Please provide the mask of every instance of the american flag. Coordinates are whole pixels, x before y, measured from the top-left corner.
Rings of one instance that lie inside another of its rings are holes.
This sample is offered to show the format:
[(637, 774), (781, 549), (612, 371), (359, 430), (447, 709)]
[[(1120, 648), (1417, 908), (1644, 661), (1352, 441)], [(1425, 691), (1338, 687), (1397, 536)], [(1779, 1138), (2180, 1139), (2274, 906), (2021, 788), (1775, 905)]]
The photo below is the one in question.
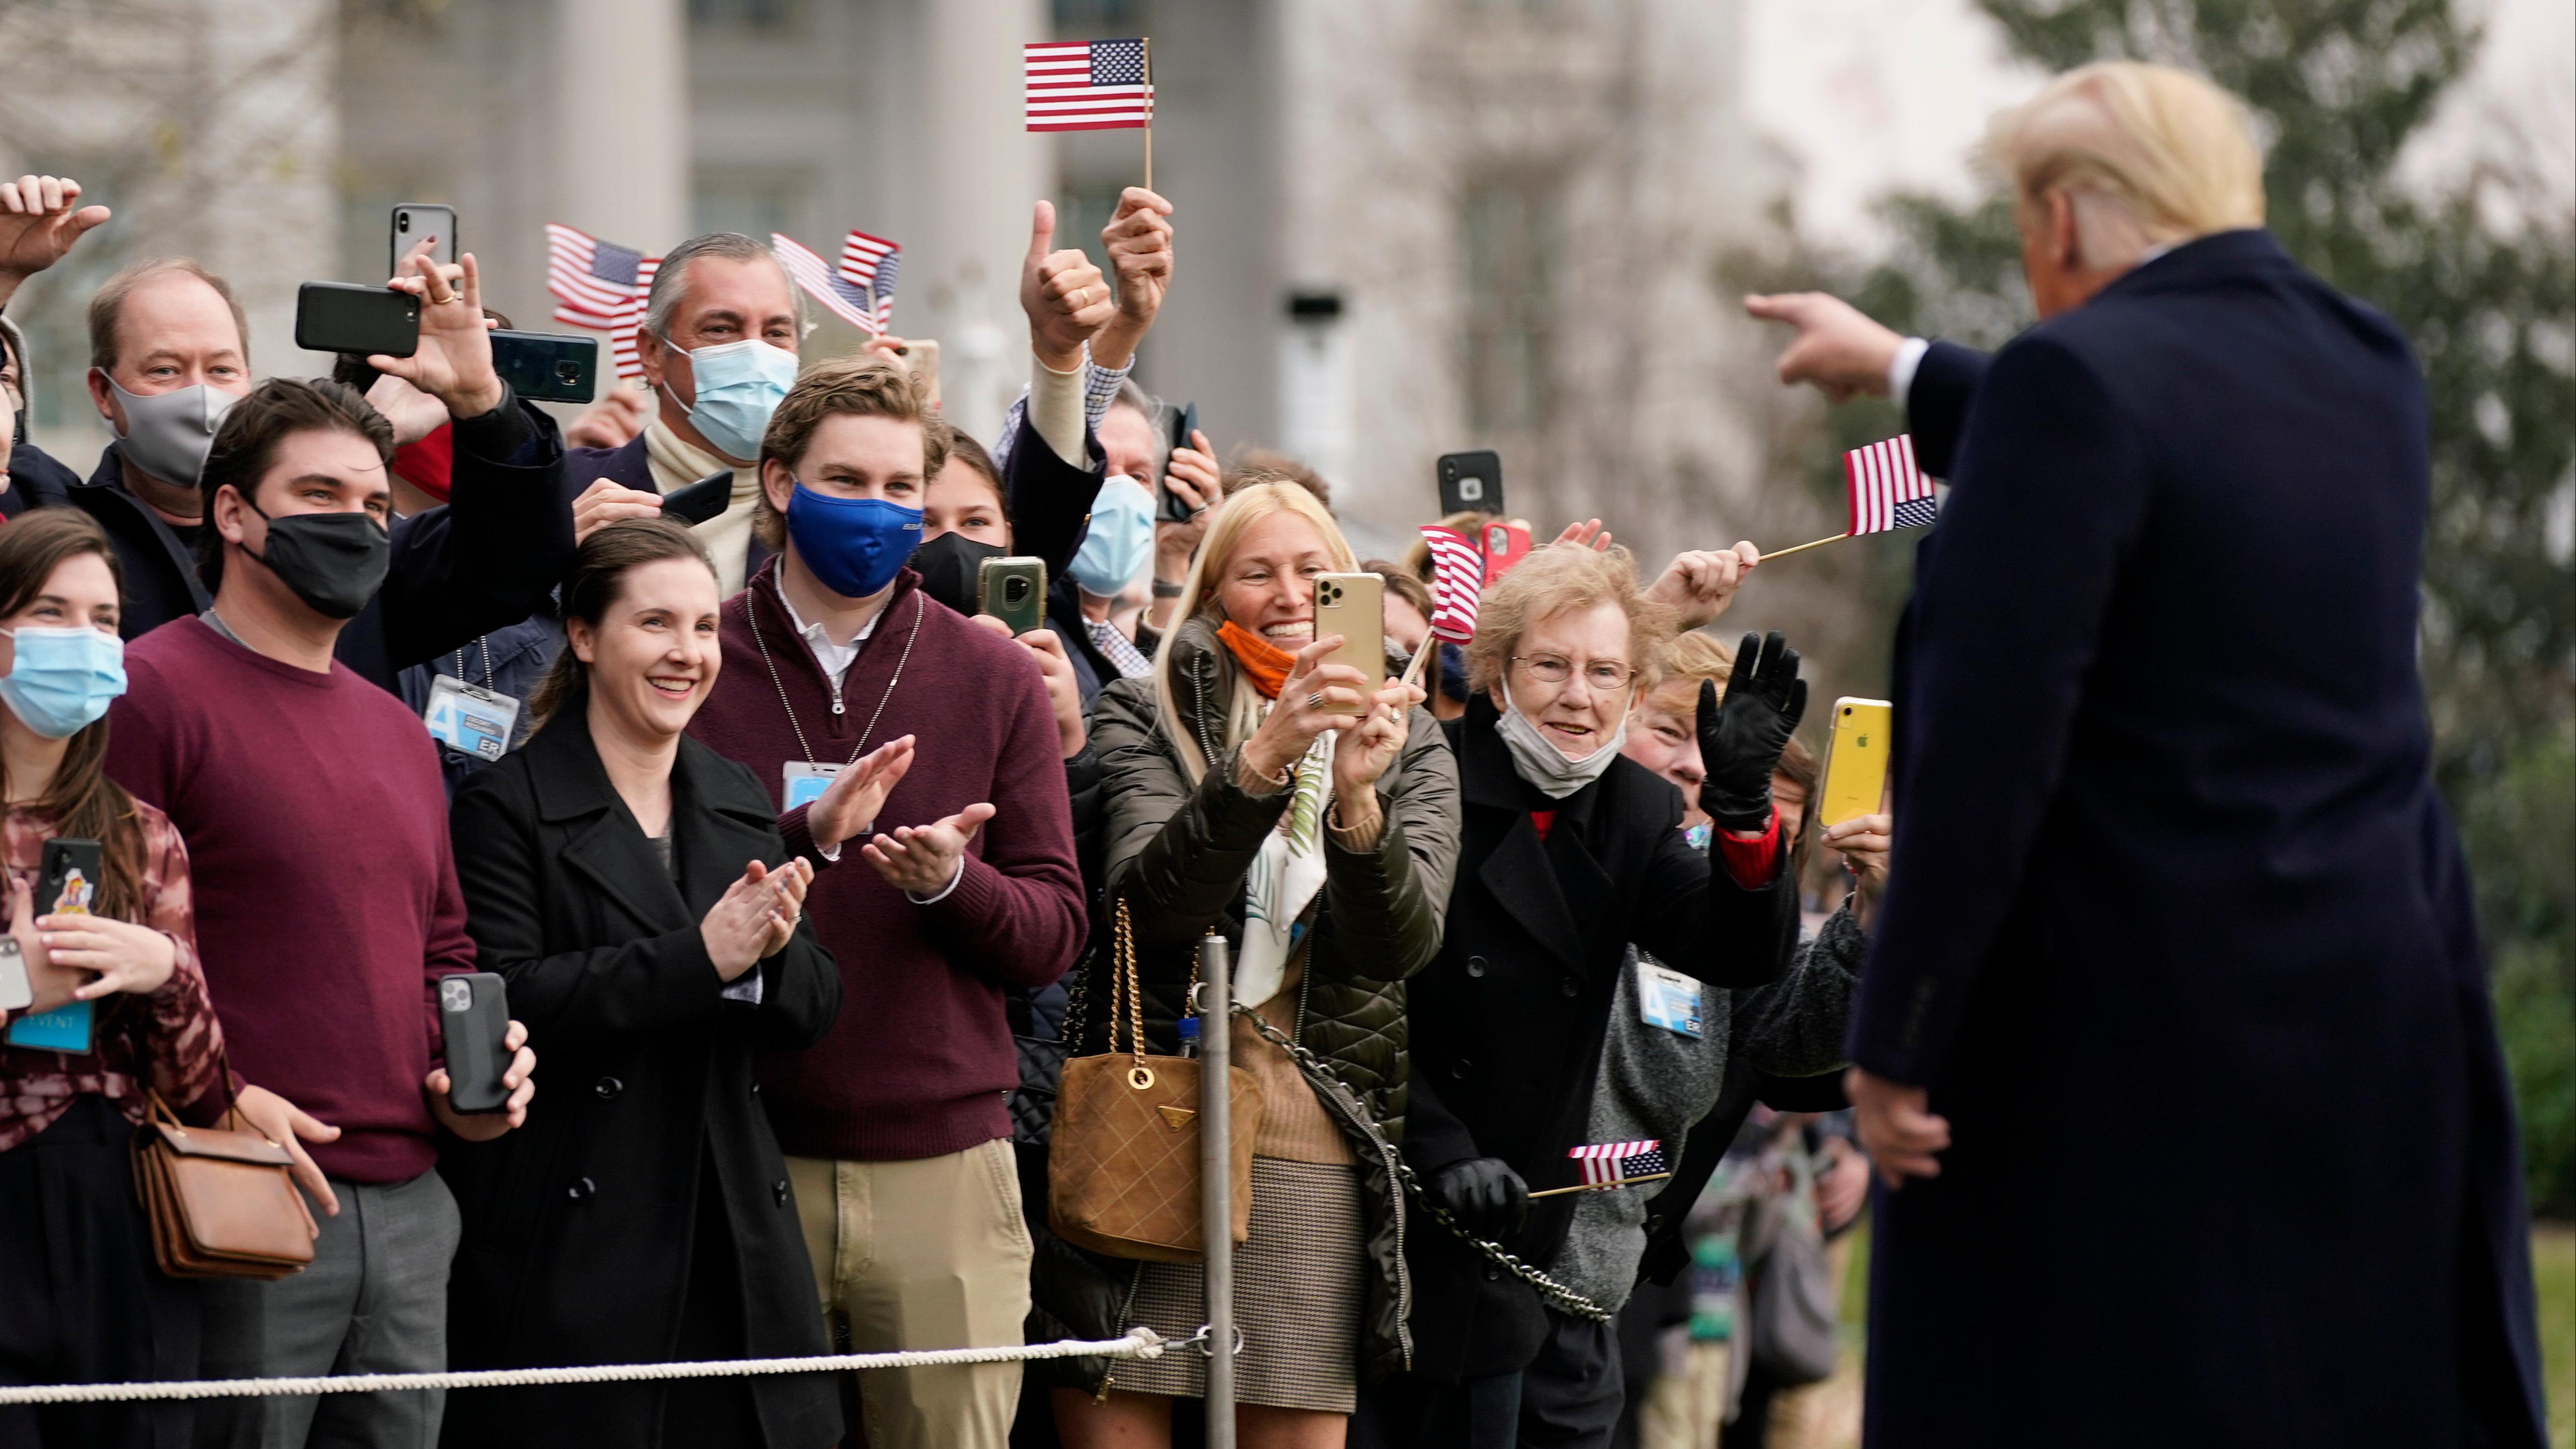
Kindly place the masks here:
[(1485, 570), (1482, 555), (1465, 535), (1451, 528), (1426, 524), (1418, 529), (1429, 549), (1433, 570), (1432, 591), (1435, 607), (1430, 624), (1431, 635), (1444, 641), (1463, 645), (1473, 639)]
[(625, 379), (642, 375), (634, 342), (658, 259), (596, 239), (570, 226), (551, 223), (546, 225), (549, 252), (548, 289), (558, 301), (554, 320), (570, 325), (610, 332), (617, 374)]
[(1024, 46), (1026, 130), (1035, 132), (1148, 127), (1151, 121), (1152, 89), (1148, 82), (1146, 41), (1134, 38), (1065, 43), (1033, 42)]
[(1901, 528), (1928, 525), (1936, 520), (1938, 505), (1934, 481), (1917, 468), (1909, 435), (1900, 435), (1845, 454), (1850, 537)]
[(846, 235), (837, 273), (842, 280), (866, 290), (871, 296), (879, 333), (888, 329), (900, 265), (901, 248), (895, 243), (854, 229)]
[(864, 286), (852, 283), (829, 269), (818, 255), (783, 233), (772, 232), (772, 251), (793, 281), (835, 315), (872, 336), (884, 331), (873, 302)]
[(1656, 1139), (1575, 1146), (1568, 1155), (1580, 1164), (1585, 1186), (1601, 1186), (1626, 1178), (1654, 1176), (1668, 1173), (1670, 1169)]

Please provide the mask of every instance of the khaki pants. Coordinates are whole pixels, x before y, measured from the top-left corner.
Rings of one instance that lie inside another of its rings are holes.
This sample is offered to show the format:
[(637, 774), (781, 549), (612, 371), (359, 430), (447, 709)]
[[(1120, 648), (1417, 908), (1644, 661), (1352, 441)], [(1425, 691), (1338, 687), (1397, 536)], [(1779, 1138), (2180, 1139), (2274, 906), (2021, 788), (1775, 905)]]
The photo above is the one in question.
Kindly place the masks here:
[(1659, 1374), (1654, 1378), (1641, 1416), (1641, 1442), (1645, 1449), (1717, 1449), (1726, 1412), (1730, 1381), (1730, 1345), (1724, 1342), (1690, 1343), (1682, 1372)]
[[(846, 1318), (852, 1352), (1019, 1345), (1030, 1304), (1028, 1282), (1033, 1248), (1022, 1215), (1011, 1143), (997, 1139), (946, 1157), (882, 1162), (786, 1158), (823, 1311)], [(859, 1376), (868, 1449), (1005, 1449), (1019, 1394), (1021, 1366), (1015, 1363), (872, 1370)]]

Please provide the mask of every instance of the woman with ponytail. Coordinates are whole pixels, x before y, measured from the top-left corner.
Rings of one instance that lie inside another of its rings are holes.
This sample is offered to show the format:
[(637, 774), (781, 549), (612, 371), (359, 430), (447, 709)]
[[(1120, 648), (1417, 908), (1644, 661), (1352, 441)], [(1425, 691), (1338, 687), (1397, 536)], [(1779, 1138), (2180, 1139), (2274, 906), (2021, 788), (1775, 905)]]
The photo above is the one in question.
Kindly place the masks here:
[[(1343, 640), (1315, 637), (1314, 579), (1359, 570), (1335, 523), (1309, 492), (1291, 483), (1258, 483), (1229, 494), (1212, 521), (1151, 674), (1110, 684), (1096, 704), (1094, 733), (1107, 773), (1107, 877), (1112, 905), (1130, 913), (1142, 988), (1148, 1052), (1174, 1052), (1198, 938), (1213, 931), (1236, 943), (1235, 1003), (1324, 1060), (1393, 1140), (1402, 1138), (1406, 1091), (1405, 980), (1436, 955), (1457, 843), (1457, 775), (1416, 687), (1394, 683), (1365, 696), (1358, 670), (1322, 662)], [(1236, 1017), (1233, 1060), (1261, 1080), (1265, 1106), (1254, 1141), (1250, 1240), (1236, 1251), (1236, 1308), (1248, 1345), (1238, 1367), (1239, 1433), (1246, 1446), (1340, 1445), (1359, 1378), (1402, 1369), (1409, 1360), (1396, 1188), (1365, 1134), (1329, 1113), (1287, 1054)], [(1172, 1399), (1203, 1393), (1203, 1358), (1184, 1352), (1118, 1368), (1106, 1398), (1056, 1389), (1057, 1422), (1067, 1445), (1168, 1441)], [(1136, 1269), (1131, 1320), (1183, 1337), (1203, 1323), (1197, 1267), (1144, 1263)], [(1108, 991), (1095, 981), (1076, 1050), (1105, 1051)]]

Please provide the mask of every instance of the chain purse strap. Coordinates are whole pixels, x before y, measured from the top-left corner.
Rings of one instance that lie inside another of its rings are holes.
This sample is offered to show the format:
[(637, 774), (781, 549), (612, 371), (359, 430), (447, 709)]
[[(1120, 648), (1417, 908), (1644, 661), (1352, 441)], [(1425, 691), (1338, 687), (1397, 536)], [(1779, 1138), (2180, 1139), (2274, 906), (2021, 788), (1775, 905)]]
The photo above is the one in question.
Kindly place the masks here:
[[(1615, 1315), (1490, 1240), (1468, 1231), (1448, 1212), (1430, 1199), (1420, 1180), (1346, 1084), (1312, 1052), (1275, 1028), (1249, 1007), (1234, 1006), (1233, 1013), (1248, 1020), (1258, 1035), (1290, 1056), (1316, 1094), (1365, 1134), (1391, 1175), (1433, 1221), (1474, 1248), (1489, 1261), (1531, 1286), (1544, 1301), (1569, 1315), (1595, 1322), (1608, 1322)], [(1401, 1253), (1402, 1219), (1398, 1215), (1398, 1246)]]

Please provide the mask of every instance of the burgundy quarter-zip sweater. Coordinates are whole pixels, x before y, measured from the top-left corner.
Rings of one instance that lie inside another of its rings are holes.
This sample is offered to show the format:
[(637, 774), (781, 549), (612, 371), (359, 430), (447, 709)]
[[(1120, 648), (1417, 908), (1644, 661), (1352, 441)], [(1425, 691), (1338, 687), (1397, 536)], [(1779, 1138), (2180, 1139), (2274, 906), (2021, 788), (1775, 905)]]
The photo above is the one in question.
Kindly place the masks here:
[(1006, 1095), (1018, 1085), (1017, 1057), (1003, 1008), (1003, 988), (1047, 985), (1072, 965), (1088, 930), (1057, 731), (1038, 667), (1022, 646), (986, 632), (919, 592), (919, 577), (907, 568), (842, 684), (843, 714), (832, 713), (833, 690), (778, 598), (774, 560), (721, 609), (722, 672), (690, 731), (718, 752), (746, 763), (782, 804), (784, 763), (812, 759), (839, 765), (906, 733), (917, 738), (915, 761), (878, 816), (878, 829), (930, 824), (981, 801), (998, 810), (972, 842), (957, 888), (931, 905), (916, 904), (879, 877), (851, 841), (836, 866), (814, 857), (801, 806), (780, 821), (787, 845), (819, 867), (806, 910), (843, 974), (843, 1006), (828, 1036), (810, 1051), (764, 1053), (757, 1073), (782, 1149), (793, 1155), (861, 1161), (941, 1156), (1010, 1134)]

